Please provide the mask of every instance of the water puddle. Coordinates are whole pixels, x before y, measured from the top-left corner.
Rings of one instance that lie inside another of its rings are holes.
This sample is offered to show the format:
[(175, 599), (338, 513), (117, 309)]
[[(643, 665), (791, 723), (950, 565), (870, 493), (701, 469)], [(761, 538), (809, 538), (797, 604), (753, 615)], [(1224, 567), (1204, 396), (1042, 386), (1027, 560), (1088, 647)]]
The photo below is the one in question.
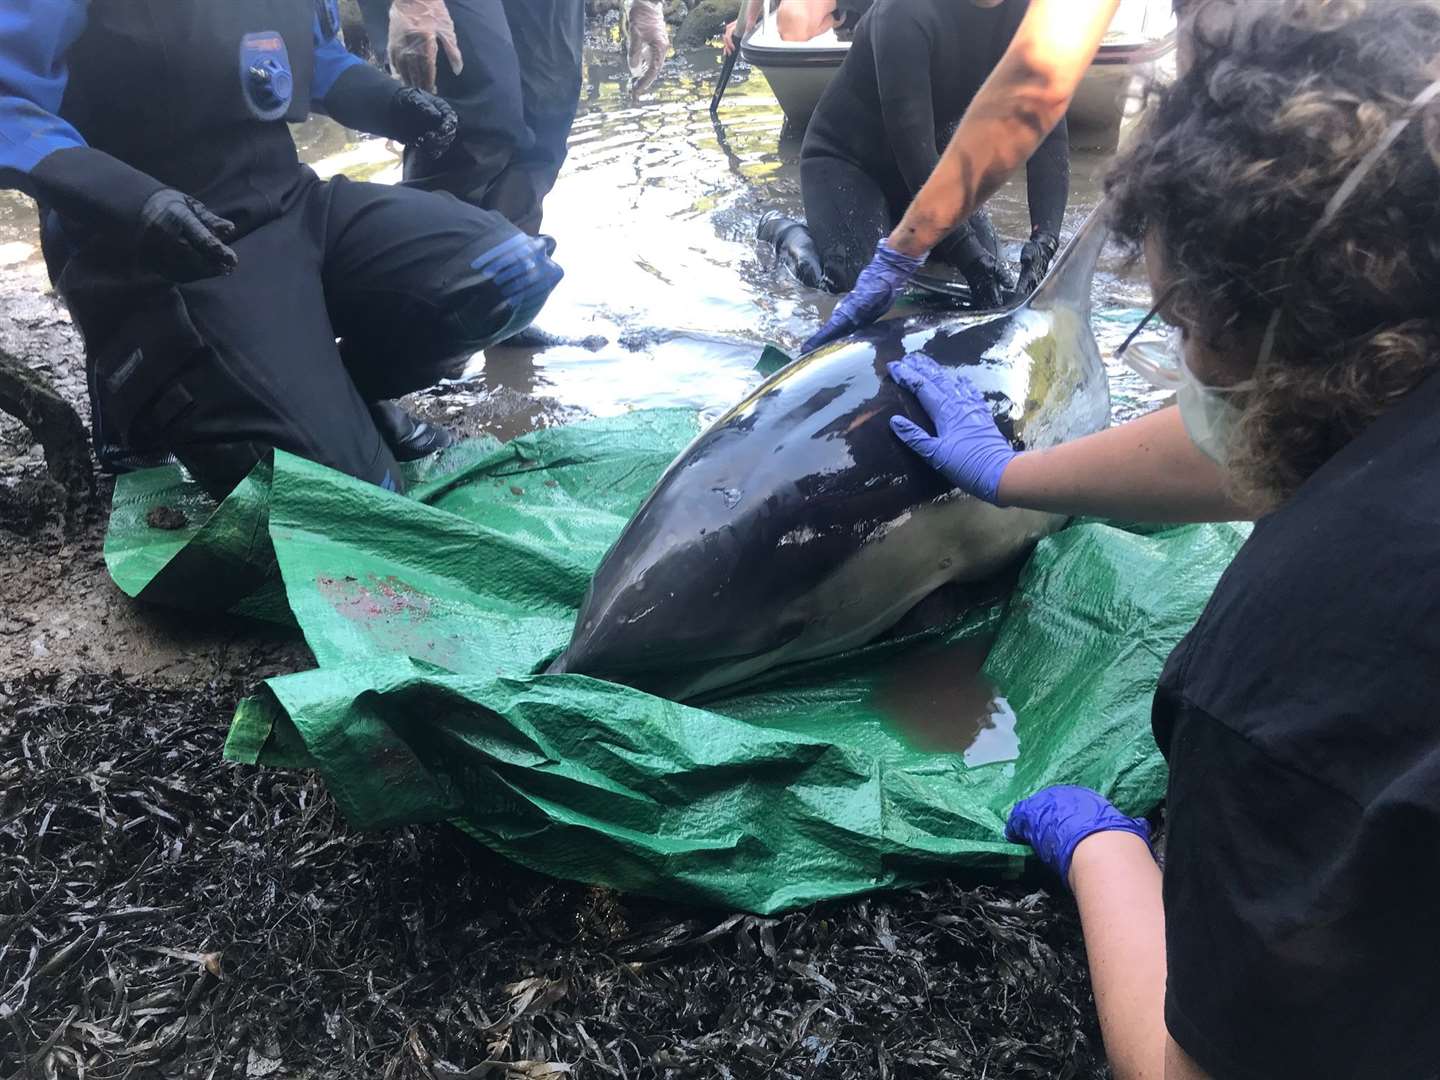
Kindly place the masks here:
[(906, 741), (918, 750), (940, 754), (960, 754), (966, 766), (975, 767), (1017, 760), (1020, 749), (1014, 711), (981, 672), (991, 643), (987, 640), (966, 642), (951, 647), (923, 649), (900, 658), (874, 693), (871, 703)]

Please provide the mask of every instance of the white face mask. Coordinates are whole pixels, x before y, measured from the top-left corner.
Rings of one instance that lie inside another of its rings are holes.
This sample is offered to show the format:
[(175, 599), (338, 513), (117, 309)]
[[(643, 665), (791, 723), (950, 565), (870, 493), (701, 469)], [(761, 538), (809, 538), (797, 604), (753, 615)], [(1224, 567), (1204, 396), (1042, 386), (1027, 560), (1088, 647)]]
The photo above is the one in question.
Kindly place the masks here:
[[(1185, 363), (1181, 335), (1177, 329), (1165, 340), (1133, 341), (1124, 348), (1123, 361), (1158, 389), (1174, 391), (1187, 433), (1199, 450), (1223, 467), (1227, 464), (1233, 431), (1243, 411), (1230, 400), (1233, 395), (1255, 389), (1254, 378), (1226, 387), (1212, 387), (1202, 382)], [(1403, 115), (1393, 122), (1375, 146), (1371, 148), (1331, 196), (1321, 216), (1302, 241), (1299, 250), (1304, 251), (1334, 217), (1375, 165), (1396, 141), (1420, 110), (1440, 96), (1440, 80), (1434, 81), (1413, 99)], [(1269, 361), (1280, 321), (1281, 309), (1276, 308), (1266, 327), (1254, 370), (1262, 370)]]
[(1242, 412), (1232, 399), (1234, 395), (1254, 389), (1253, 379), (1225, 387), (1213, 387), (1203, 382), (1185, 361), (1181, 335), (1176, 329), (1166, 339), (1155, 341), (1136, 341), (1125, 351), (1124, 362), (1156, 388), (1174, 392), (1186, 431), (1196, 447), (1222, 467), (1227, 464), (1233, 432)]

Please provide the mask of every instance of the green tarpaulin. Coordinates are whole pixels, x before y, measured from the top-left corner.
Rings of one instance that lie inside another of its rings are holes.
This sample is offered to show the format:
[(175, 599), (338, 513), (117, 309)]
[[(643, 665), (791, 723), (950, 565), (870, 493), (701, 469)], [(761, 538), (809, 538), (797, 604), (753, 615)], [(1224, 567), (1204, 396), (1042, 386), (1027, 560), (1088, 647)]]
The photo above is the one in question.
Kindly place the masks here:
[[(118, 585), (140, 599), (297, 622), (318, 660), (317, 670), (272, 679), (238, 707), (226, 753), (236, 761), (318, 769), (349, 819), (360, 827), (447, 820), (518, 863), (554, 875), (650, 894), (764, 912), (963, 870), (1016, 871), (1025, 852), (1003, 840), (1003, 819), (1014, 801), (1052, 782), (1086, 783), (1131, 812), (1149, 811), (1163, 794), (1164, 768), (1149, 732), (1149, 697), (1166, 654), (1194, 620), (1246, 532), (1236, 525), (1134, 531), (1097, 523), (1078, 524), (1040, 543), (1010, 599), (948, 628), (786, 670), (720, 699), (691, 707), (581, 676), (535, 675), (566, 643), (591, 573), (665, 466), (697, 431), (693, 413), (661, 410), (549, 429), (504, 444), (468, 443), (414, 469), (409, 496), (393, 495), (281, 452), (215, 510), (172, 468), (121, 477), (105, 554)], [(989, 764), (961, 744), (977, 722), (1003, 745), (1012, 710), (1018, 749)], [(968, 655), (993, 638), (984, 673), (1002, 699), (995, 703), (962, 673)]]

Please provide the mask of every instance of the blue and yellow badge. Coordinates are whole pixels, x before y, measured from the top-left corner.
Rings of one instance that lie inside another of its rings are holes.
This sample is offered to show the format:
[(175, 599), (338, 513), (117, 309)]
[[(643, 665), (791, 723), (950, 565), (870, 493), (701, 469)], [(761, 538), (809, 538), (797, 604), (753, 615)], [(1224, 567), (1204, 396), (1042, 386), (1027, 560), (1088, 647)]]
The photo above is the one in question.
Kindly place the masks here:
[(288, 50), (281, 34), (272, 30), (246, 34), (240, 46), (240, 70), (243, 94), (248, 107), (258, 119), (270, 121), (282, 118), (291, 106), (294, 90), (294, 82)]

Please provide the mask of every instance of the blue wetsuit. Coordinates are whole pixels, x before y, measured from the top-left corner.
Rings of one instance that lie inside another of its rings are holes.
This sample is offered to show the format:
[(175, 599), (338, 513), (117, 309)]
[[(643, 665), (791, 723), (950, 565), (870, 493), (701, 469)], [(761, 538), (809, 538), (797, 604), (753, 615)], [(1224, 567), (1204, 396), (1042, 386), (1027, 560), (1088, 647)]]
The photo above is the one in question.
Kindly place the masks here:
[[(333, 0), (163, 0), (0, 0), (0, 182), (33, 195), (43, 207), (51, 271), (86, 340), (97, 448), (173, 453), (219, 495), (272, 447), (283, 448), (375, 482), (395, 484), (395, 460), (371, 418), (368, 404), (431, 384), (477, 350), (529, 323), (560, 275), (541, 248), (497, 215), (427, 192), (344, 181), (322, 182), (300, 162), (286, 122), (305, 119), (313, 102), (350, 126), (393, 137), (396, 82), (344, 52)], [(168, 187), (192, 196), (236, 224), (237, 269), (230, 275), (177, 285), (137, 261), (132, 224), (147, 198)]]

